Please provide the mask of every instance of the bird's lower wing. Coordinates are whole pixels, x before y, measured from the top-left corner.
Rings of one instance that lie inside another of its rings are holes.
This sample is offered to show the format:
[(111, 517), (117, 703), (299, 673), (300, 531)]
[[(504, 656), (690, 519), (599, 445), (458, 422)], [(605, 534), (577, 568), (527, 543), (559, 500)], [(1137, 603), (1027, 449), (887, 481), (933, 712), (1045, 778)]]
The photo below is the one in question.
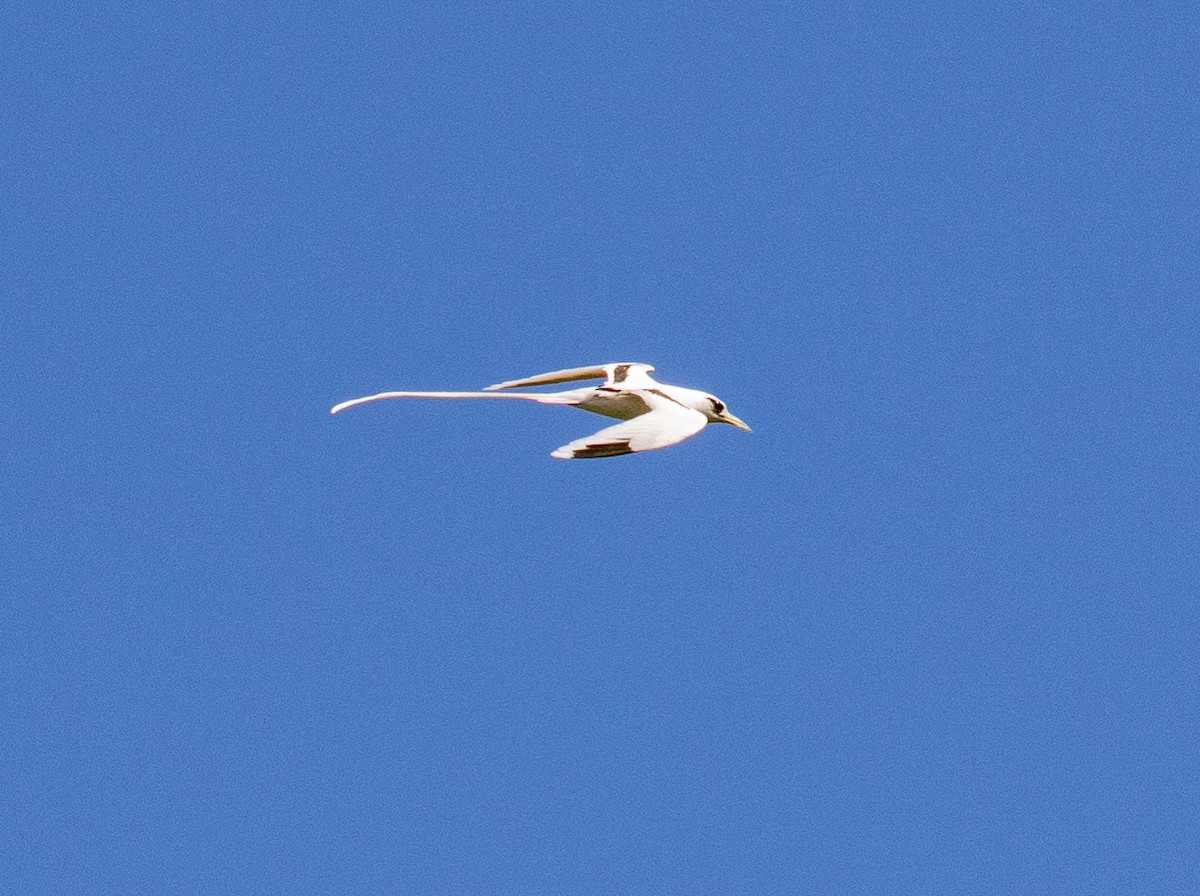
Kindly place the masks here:
[(651, 407), (650, 411), (627, 421), (605, 428), (590, 436), (573, 441), (551, 452), (553, 457), (565, 459), (607, 457), (662, 448), (675, 444), (699, 432), (709, 422), (704, 414), (652, 393), (640, 393)]
[(645, 375), (655, 369), (650, 365), (633, 362), (620, 362), (559, 370), (504, 382), (485, 387), (485, 391), (493, 391), (511, 388), (553, 384), (583, 379), (588, 379), (604, 377), (608, 386), (623, 384), (631, 376)]

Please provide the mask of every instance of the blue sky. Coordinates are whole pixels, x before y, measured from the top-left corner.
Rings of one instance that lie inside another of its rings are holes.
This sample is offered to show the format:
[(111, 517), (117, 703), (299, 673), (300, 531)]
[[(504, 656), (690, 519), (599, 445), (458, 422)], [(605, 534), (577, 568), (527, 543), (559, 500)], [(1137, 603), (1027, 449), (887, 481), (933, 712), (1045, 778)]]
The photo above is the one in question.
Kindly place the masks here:
[[(1194, 891), (1200, 883), (1197, 424), (1200, 167), (1199, 15), (1189, 4), (1102, 4), (1083, 7), (922, 5), (618, 5), (48, 6), (4, 15), (0, 347), (8, 398), (0, 454), (5, 512), (0, 827), (8, 888), (25, 893), (1129, 893)], [(388, 402), (329, 417), (332, 403), (383, 389), (469, 389), (542, 370), (619, 360), (651, 362), (665, 381), (714, 391), (756, 431), (714, 427), (670, 450), (597, 461), (557, 462), (548, 451), (605, 423), (590, 414), (518, 403)]]

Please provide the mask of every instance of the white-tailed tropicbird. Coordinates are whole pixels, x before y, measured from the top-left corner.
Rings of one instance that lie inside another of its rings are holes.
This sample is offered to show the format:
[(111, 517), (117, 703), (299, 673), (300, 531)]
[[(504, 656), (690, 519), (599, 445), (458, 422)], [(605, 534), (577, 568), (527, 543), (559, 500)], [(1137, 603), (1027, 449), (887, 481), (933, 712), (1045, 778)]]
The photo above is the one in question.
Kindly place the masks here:
[[(352, 406), (381, 399), (412, 397), (437, 398), (501, 398), (530, 400), (545, 404), (567, 405), (625, 421), (556, 449), (551, 456), (562, 459), (607, 457), (667, 447), (698, 433), (707, 423), (727, 423), (747, 431), (751, 428), (727, 410), (723, 402), (706, 392), (657, 382), (648, 375), (655, 368), (643, 363), (621, 362), (560, 370), (495, 384), (477, 392), (389, 391), (341, 402), (331, 409), (332, 415)], [(558, 392), (510, 392), (498, 391), (518, 387), (546, 385), (600, 377), (606, 378), (603, 385)]]

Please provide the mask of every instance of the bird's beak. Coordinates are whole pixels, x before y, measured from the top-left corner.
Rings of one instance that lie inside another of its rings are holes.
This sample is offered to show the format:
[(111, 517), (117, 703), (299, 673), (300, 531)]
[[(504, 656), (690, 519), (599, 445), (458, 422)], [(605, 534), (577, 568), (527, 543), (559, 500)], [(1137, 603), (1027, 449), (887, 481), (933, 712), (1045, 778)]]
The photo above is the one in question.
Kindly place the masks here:
[(726, 411), (722, 415), (722, 421), (731, 424), (738, 428), (748, 432), (752, 431), (750, 427), (738, 417)]

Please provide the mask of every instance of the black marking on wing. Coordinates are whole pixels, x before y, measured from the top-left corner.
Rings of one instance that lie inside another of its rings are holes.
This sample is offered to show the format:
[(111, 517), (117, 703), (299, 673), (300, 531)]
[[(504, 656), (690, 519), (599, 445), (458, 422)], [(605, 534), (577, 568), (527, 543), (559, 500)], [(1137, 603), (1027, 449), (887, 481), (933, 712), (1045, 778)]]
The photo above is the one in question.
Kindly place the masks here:
[(675, 403), (690, 410), (692, 409), (658, 389), (649, 389), (648, 391), (652, 393)]
[(573, 450), (572, 458), (593, 458), (614, 456), (632, 453), (628, 439), (622, 439), (611, 442), (599, 443)]
[(623, 382), (628, 376), (631, 365), (629, 364), (621, 364), (614, 367), (612, 383), (617, 384)]

